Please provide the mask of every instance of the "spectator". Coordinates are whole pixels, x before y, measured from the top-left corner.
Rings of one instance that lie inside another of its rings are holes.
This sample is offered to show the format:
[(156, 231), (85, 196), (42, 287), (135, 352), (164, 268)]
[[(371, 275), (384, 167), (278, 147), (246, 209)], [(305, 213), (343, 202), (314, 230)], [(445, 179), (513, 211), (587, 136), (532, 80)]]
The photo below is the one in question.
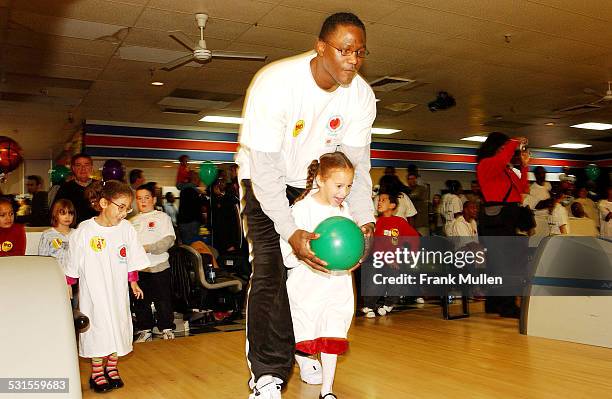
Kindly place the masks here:
[(229, 176), (230, 180), (227, 187), (226, 191), (233, 196), (238, 200), (239, 198), (239, 192), (238, 169), (238, 165), (234, 164), (231, 164), (229, 168)]
[(213, 236), (212, 246), (218, 250), (221, 256), (240, 249), (242, 235), (240, 221), (239, 204), (233, 198), (231, 194), (225, 193), (226, 184), (222, 179), (218, 179), (213, 183), (211, 192), (212, 212), (211, 218), (212, 226), (212, 238)]
[(32, 195), (30, 214), (22, 218), (20, 222), (27, 224), (27, 225), (36, 227), (49, 225), (49, 213), (47, 192), (43, 190), (43, 181), (42, 176), (34, 175), (27, 176), (26, 186), (28, 194)]
[(480, 186), (477, 180), (473, 180), (472, 179), (470, 188), (471, 190), (470, 192), (465, 194), (467, 201), (471, 201), (475, 203), (479, 207), (482, 202), (484, 202)]
[[(528, 139), (520, 137), (512, 139), (502, 133), (494, 132), (489, 134), (486, 140), (478, 150), (476, 173), (485, 201), (480, 211), (479, 220), (479, 230), (481, 236), (517, 236), (517, 225), (521, 211), (522, 195), (528, 192), (529, 187), (527, 178), (530, 155), (526, 147)], [(507, 246), (488, 253), (487, 267), (496, 270), (523, 268), (526, 264), (527, 256), (527, 243), (519, 241)], [(490, 313), (499, 313), (503, 317), (519, 318), (520, 308), (516, 307), (514, 296), (499, 297), (489, 296), (485, 304), (485, 312)], [(520, 163), (520, 177), (512, 171), (510, 163), (517, 150)]]
[[(138, 337), (134, 342), (144, 342), (152, 340), (152, 329), (156, 324), (164, 339), (174, 339), (173, 326), (174, 319), (172, 305), (171, 278), (168, 249), (173, 245), (176, 238), (170, 217), (166, 214), (155, 209), (155, 183), (151, 182), (140, 186), (136, 191), (137, 204), (140, 213), (130, 221), (136, 231), (139, 241), (143, 245), (150, 263), (149, 267), (139, 272), (139, 285), (145, 296), (135, 301), (134, 306), (138, 328)], [(151, 307), (151, 302), (155, 305), (157, 320), (154, 320)]]
[(461, 185), (459, 181), (455, 180), (447, 180), (446, 184), (448, 191), (447, 193), (443, 195), (441, 199), (440, 212), (444, 220), (444, 231), (445, 235), (450, 236), (450, 230), (452, 223), (456, 217), (459, 217), (463, 211), (463, 202), (460, 197), (461, 191)]
[(190, 183), (190, 171), (188, 163), (190, 157), (186, 155), (182, 155), (178, 158), (179, 162), (179, 166), (177, 172), (176, 181), (176, 185), (177, 189), (182, 190), (184, 185)]
[(391, 166), (386, 166), (384, 170), (384, 174), (385, 176), (388, 175), (394, 176), (396, 175), (396, 171), (395, 167)]
[(413, 220), (413, 226), (421, 236), (429, 236), (429, 221), (428, 208), (429, 190), (427, 186), (418, 184), (418, 176), (414, 173), (408, 173), (407, 179), (409, 192), (408, 196), (416, 209), (417, 213)]
[[(403, 217), (408, 220), (417, 214), (417, 211), (409, 197), (402, 191), (406, 188), (405, 187), (396, 175), (385, 175), (380, 178), (379, 183), (379, 194), (375, 196), (373, 200), (374, 204), (378, 204), (378, 198), (381, 193), (390, 194), (398, 198), (398, 205), (395, 211), (395, 216)], [(373, 209), (377, 209), (376, 205)]]
[(184, 244), (189, 244), (199, 237), (199, 230), (202, 223), (202, 214), (201, 210), (205, 200), (204, 194), (199, 186), (200, 182), (198, 175), (195, 171), (189, 171), (189, 182), (192, 184), (184, 184), (180, 194), (180, 203), (177, 218), (179, 233), (181, 240)]
[(569, 234), (568, 215), (566, 210), (561, 204), (562, 200), (564, 196), (561, 192), (551, 194), (552, 200), (548, 210), (549, 215), (548, 218), (548, 222), (550, 229), (550, 236), (559, 235), (565, 235)]
[(457, 249), (465, 247), (469, 247), (474, 243), (478, 243), (477, 215), (478, 215), (479, 208), (476, 202), (468, 201), (463, 204), (463, 211), (461, 215), (454, 219), (449, 230), (449, 236), (454, 237), (453, 240), (454, 245)]
[(169, 215), (173, 224), (173, 226), (177, 227), (177, 217), (178, 211), (175, 206), (174, 204), (176, 200), (175, 195), (171, 192), (167, 192), (165, 195), (166, 202), (163, 207), (164, 207), (164, 212)]
[[(418, 233), (404, 218), (394, 215), (396, 209), (398, 205), (398, 197), (391, 194), (381, 193), (378, 198), (377, 210), (379, 215), (376, 223), (375, 234), (375, 246), (374, 251), (389, 252), (393, 252), (397, 249), (408, 247), (413, 251), (417, 251), (419, 244)], [(389, 290), (385, 297), (383, 306), (377, 308), (377, 302), (379, 298), (374, 296), (368, 297), (364, 297), (364, 306), (360, 311), (368, 318), (375, 318), (375, 310), (380, 316), (384, 316), (392, 310), (399, 300), (399, 293), (394, 285), (390, 285)], [(393, 269), (386, 271), (388, 276), (400, 275), (399, 265), (384, 265)], [(419, 301), (420, 304), (425, 301)]]
[(21, 256), (25, 255), (26, 243), (26, 239), (25, 230), (23, 224), (19, 224), (15, 223), (15, 215), (13, 203), (8, 197), (2, 197), (0, 200), (0, 257), (11, 256)]
[(568, 221), (568, 226), (570, 226), (571, 235), (580, 236), (587, 236), (596, 237), (598, 236), (598, 232), (594, 221), (586, 216), (583, 206), (580, 202), (575, 201), (570, 205), (571, 214)]
[(430, 230), (433, 235), (437, 235), (439, 236), (444, 235), (444, 222), (443, 217), (441, 213), (441, 194), (435, 194), (432, 198), (432, 202), (431, 206), (432, 208), (430, 214)]
[(577, 194), (578, 198), (573, 202), (581, 204), (586, 217), (594, 221), (598, 228), (600, 221), (598, 215), (597, 206), (593, 200), (588, 197), (588, 191), (586, 187), (579, 187)]
[(76, 211), (76, 219), (77, 225), (81, 222), (98, 215), (91, 205), (90, 199), (85, 196), (85, 189), (91, 185), (95, 180), (91, 178), (93, 171), (93, 164), (90, 156), (82, 153), (74, 155), (71, 159), (71, 168), (74, 179), (63, 184), (58, 191), (54, 201), (55, 202), (60, 199), (69, 199), (73, 204)]
[(129, 180), (130, 188), (132, 191), (132, 203), (131, 205), (132, 211), (127, 217), (128, 220), (134, 217), (139, 213), (137, 205), (136, 194), (136, 189), (142, 185), (147, 181), (144, 176), (144, 172), (140, 169), (132, 169), (129, 174)]
[(600, 216), (600, 233), (601, 237), (608, 238), (612, 238), (612, 187), (608, 187), (607, 192), (607, 199), (601, 199), (598, 203), (599, 212)]

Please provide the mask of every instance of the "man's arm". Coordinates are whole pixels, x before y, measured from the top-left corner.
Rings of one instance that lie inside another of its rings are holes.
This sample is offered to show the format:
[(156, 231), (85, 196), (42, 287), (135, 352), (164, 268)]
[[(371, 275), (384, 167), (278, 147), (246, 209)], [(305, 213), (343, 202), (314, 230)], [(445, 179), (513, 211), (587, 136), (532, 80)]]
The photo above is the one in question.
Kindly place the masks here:
[(369, 144), (363, 147), (355, 147), (342, 144), (341, 149), (354, 165), (355, 169), (355, 175), (353, 185), (350, 194), (346, 199), (356, 223), (360, 226), (370, 223), (375, 223), (374, 210), (372, 199), (372, 183), (370, 175), (370, 148)]
[(285, 180), (286, 174), (286, 168), (284, 158), (280, 152), (264, 152), (256, 151), (251, 149), (249, 161), (251, 180), (252, 186), (256, 197), (259, 202), (264, 213), (273, 221), (275, 229), (286, 242), (298, 228), (291, 214), (287, 197)]

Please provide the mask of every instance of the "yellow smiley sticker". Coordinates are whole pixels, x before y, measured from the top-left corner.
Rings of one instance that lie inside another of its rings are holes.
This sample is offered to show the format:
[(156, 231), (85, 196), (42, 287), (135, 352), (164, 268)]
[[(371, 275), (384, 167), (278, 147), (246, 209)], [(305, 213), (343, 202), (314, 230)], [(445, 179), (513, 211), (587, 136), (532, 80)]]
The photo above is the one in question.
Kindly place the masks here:
[(399, 235), (399, 230), (397, 228), (393, 228), (391, 231), (391, 236), (394, 237), (398, 237)]
[(106, 243), (104, 238), (96, 236), (90, 239), (90, 247), (96, 252), (100, 252), (106, 247)]
[(12, 250), (13, 248), (13, 243), (9, 241), (4, 241), (1, 246), (1, 250), (4, 252), (8, 252)]
[(296, 122), (293, 132), (293, 137), (297, 137), (301, 132), (304, 128), (305, 124), (304, 120), (301, 119)]
[(62, 247), (63, 241), (61, 239), (57, 238), (55, 239), (53, 239), (51, 243), (54, 249), (60, 249)]

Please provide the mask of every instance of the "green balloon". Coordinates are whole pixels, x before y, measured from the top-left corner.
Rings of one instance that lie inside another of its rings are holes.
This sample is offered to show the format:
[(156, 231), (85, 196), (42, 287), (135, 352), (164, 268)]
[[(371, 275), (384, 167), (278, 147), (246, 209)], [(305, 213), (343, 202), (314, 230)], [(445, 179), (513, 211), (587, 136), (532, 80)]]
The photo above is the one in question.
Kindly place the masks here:
[(364, 237), (360, 228), (350, 219), (340, 216), (333, 216), (322, 221), (316, 228), (314, 232), (320, 235), (319, 238), (310, 242), (312, 251), (321, 259), (328, 263), (327, 268), (331, 270), (347, 270), (355, 266), (362, 256), (364, 251)]
[(200, 179), (206, 186), (210, 186), (216, 179), (218, 175), (218, 170), (215, 164), (209, 161), (206, 161), (200, 165), (199, 174)]
[(600, 170), (598, 166), (594, 164), (589, 164), (586, 168), (585, 172), (588, 178), (593, 181), (597, 180), (597, 179), (600, 175)]
[(62, 184), (71, 172), (70, 169), (63, 165), (55, 165), (55, 166), (50, 172), (52, 185), (58, 185)]

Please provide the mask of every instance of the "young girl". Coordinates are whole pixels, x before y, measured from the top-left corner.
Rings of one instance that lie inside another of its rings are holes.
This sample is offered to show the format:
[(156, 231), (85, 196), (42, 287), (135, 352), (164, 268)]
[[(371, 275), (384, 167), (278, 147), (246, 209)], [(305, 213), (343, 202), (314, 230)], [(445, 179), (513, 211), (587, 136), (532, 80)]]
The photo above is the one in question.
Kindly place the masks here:
[[(51, 212), (51, 228), (43, 232), (39, 241), (38, 256), (50, 256), (56, 258), (65, 273), (68, 260), (68, 249), (69, 237), (76, 223), (75, 216), (75, 208), (71, 201), (66, 199), (61, 199), (54, 203)], [(71, 298), (73, 298), (71, 285), (68, 289)], [(78, 305), (73, 299), (73, 309)]]
[(25, 255), (26, 243), (26, 236), (23, 224), (15, 224), (15, 215), (12, 201), (8, 198), (4, 197), (0, 199), (0, 257), (9, 256), (21, 256)]
[[(348, 347), (347, 335), (354, 313), (354, 303), (352, 277), (350, 273), (328, 274), (316, 271), (295, 257), (289, 244), (281, 238), (281, 248), (285, 265), (291, 269), (287, 282), (287, 290), (290, 303), (297, 352), (311, 355), (320, 353), (322, 368), (322, 377), (321, 398), (328, 399), (336, 398), (332, 389), (338, 355), (344, 353)], [(309, 167), (306, 190), (296, 201), (291, 211), (298, 228), (313, 232), (320, 222), (331, 216), (343, 216), (352, 219), (350, 212), (344, 201), (351, 189), (355, 170), (348, 158), (341, 151), (322, 155), (319, 161), (313, 161)], [(307, 375), (307, 371), (317, 371), (318, 362), (305, 356), (296, 355), (296, 360), (300, 366), (302, 379), (308, 382), (306, 377), (313, 378), (317, 375)], [(318, 190), (311, 192), (315, 178)], [(312, 379), (309, 383), (321, 383)]]
[(149, 267), (149, 261), (132, 225), (124, 219), (130, 211), (131, 199), (131, 188), (123, 182), (110, 180), (105, 182), (96, 182), (89, 186), (86, 192), (99, 215), (80, 223), (79, 227), (69, 236), (69, 260), (65, 275), (73, 279), (79, 279), (80, 291), (80, 311), (90, 318), (90, 328), (79, 335), (79, 355), (92, 359), (92, 373), (89, 382), (91, 388), (96, 392), (105, 392), (113, 388), (121, 388), (123, 384), (117, 369), (118, 356), (123, 356), (131, 352), (133, 335), (128, 285), (128, 279), (136, 298), (142, 298), (143, 294), (137, 283), (137, 270)]
[(143, 245), (152, 266), (139, 272), (139, 284), (146, 298), (135, 301), (134, 306), (139, 331), (139, 335), (135, 342), (144, 342), (152, 340), (152, 330), (155, 324), (151, 307), (151, 301), (155, 304), (157, 316), (157, 327), (162, 333), (162, 339), (174, 339), (173, 328), (174, 316), (172, 306), (172, 297), (171, 278), (168, 249), (174, 244), (175, 235), (171, 219), (167, 214), (155, 209), (155, 183), (151, 182), (137, 187), (136, 198), (139, 214), (130, 220), (136, 231), (138, 238)]

